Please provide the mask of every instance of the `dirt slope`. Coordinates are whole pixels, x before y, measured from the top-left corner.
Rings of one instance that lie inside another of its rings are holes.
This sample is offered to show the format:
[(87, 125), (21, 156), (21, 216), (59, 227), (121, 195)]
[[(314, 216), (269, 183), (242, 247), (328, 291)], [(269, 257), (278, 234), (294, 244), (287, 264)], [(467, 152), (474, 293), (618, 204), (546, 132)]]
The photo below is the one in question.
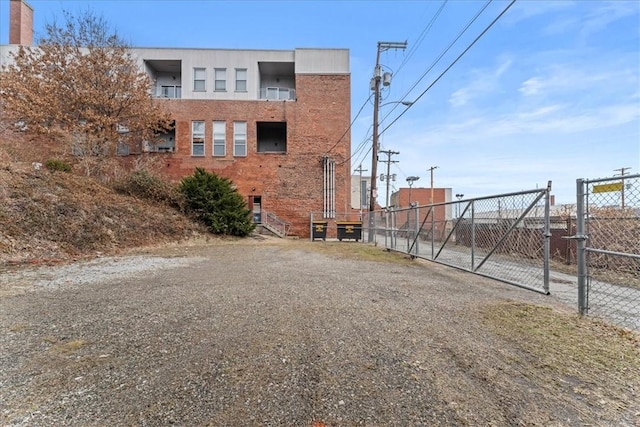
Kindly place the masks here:
[(118, 252), (129, 248), (188, 238), (204, 231), (200, 227), (170, 208), (119, 194), (94, 180), (85, 177), (63, 172), (51, 172), (45, 169), (35, 170), (30, 164), (0, 162), (0, 260), (0, 264), (34, 262), (49, 262)]

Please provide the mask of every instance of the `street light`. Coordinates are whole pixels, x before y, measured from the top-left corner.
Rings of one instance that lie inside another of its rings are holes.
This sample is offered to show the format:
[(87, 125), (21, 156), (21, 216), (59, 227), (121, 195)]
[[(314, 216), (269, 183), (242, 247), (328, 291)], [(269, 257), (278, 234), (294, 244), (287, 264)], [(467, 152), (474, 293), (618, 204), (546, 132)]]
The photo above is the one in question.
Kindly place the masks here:
[(406, 180), (409, 186), (409, 207), (412, 207), (411, 194), (412, 190), (412, 186), (414, 182), (420, 179), (420, 177), (416, 176), (410, 176), (406, 178)]
[(460, 201), (464, 196), (464, 194), (460, 193), (458, 193), (454, 196), (458, 199), (457, 212), (457, 217), (461, 216), (460, 215), (460, 207), (459, 203)]
[(391, 101), (378, 106), (380, 108), (387, 105), (394, 104), (401, 104), (407, 107), (412, 106), (414, 103), (414, 101)]

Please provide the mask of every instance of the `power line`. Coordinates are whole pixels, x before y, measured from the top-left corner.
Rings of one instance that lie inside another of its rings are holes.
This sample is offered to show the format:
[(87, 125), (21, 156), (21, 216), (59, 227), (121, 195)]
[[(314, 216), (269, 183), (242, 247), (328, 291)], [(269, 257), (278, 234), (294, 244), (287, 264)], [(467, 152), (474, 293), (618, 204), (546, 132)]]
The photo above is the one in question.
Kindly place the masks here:
[[(493, 0), (488, 0), (485, 4), (461, 31), (458, 35), (413, 85), (390, 111), (383, 117), (383, 121), (392, 114), (395, 109), (406, 99), (408, 95), (431, 70), (460, 38), (477, 19), (484, 11)], [(418, 38), (418, 44), (422, 42), (424, 38), (431, 28), (443, 10), (448, 0), (444, 0), (444, 1), (430, 22)], [(339, 165), (343, 164), (355, 157), (369, 139), (369, 129), (364, 140), (353, 153), (349, 158), (339, 163)], [(399, 67), (398, 72), (407, 62), (409, 58), (405, 58)], [(410, 57), (415, 53), (416, 49), (414, 47), (407, 56)], [(366, 157), (371, 150), (370, 147), (362, 158)], [(368, 100), (372, 99), (370, 96)]]
[(400, 73), (401, 70), (415, 53), (424, 40), (426, 36), (430, 31), (446, 5), (449, 0), (444, 0), (441, 6), (436, 12), (422, 32), (418, 37), (410, 50), (398, 68), (396, 74)]
[[(487, 8), (491, 4), (493, 0), (487, 0), (485, 3), (474, 16), (450, 43), (440, 54), (420, 77), (405, 93), (402, 97), (403, 100), (408, 97), (409, 93), (416, 87), (437, 64), (442, 58), (455, 44), (462, 36)], [(393, 111), (397, 108), (397, 104), (383, 117), (382, 122), (393, 113)], [(417, 99), (412, 102), (418, 101)], [(511, 5), (506, 8), (508, 9)]]
[[(416, 52), (418, 47), (422, 42), (433, 26), (435, 22), (441, 13), (448, 1), (449, 0), (444, 0), (442, 4), (420, 35), (417, 39), (416, 46), (412, 49), (410, 51), (409, 55), (403, 61), (395, 74), (397, 75), (402, 67), (406, 64), (412, 55)], [(352, 150), (351, 156), (338, 164), (339, 165), (343, 164), (357, 156), (358, 152), (362, 150), (369, 139), (369, 133), (372, 128), (368, 129), (365, 137), (363, 140), (355, 150)], [(366, 157), (371, 150), (369, 147), (369, 150), (364, 154), (363, 159)], [(370, 95), (366, 102), (372, 100)], [(402, 100), (407, 97), (405, 96)]]
[[(341, 162), (337, 163), (337, 165), (341, 165), (352, 159), (357, 156), (359, 151), (363, 150), (370, 139), (367, 131), (367, 136), (362, 140), (356, 149), (352, 151), (351, 155), (346, 159)], [(371, 149), (371, 147), (368, 148), (370, 149), (366, 152), (365, 157), (367, 153), (368, 154)], [(355, 163), (359, 163), (357, 160)], [(362, 161), (361, 159), (360, 162)]]
[(400, 119), (406, 112), (412, 106), (423, 96), (467, 53), (486, 33), (508, 10), (514, 4), (516, 0), (512, 0), (498, 16), (475, 38), (468, 47), (464, 49), (459, 56), (430, 84), (415, 100), (413, 104), (409, 106), (404, 110), (388, 125), (378, 134), (381, 135)]
[[(430, 66), (410, 88), (401, 99), (404, 100), (408, 95), (424, 78), (470, 27), (486, 9), (493, 0), (488, 0), (459, 33), (453, 41), (440, 54)], [(439, 81), (439, 79), (455, 65), (461, 58), (508, 10), (517, 0), (513, 0), (476, 38), (413, 102), (414, 104), (418, 100)], [(443, 10), (448, 0), (445, 0), (427, 26), (418, 38), (418, 43), (421, 43)], [(339, 165), (343, 164), (355, 158), (360, 159), (359, 153), (366, 145), (369, 140), (369, 130), (365, 137), (348, 158), (337, 164)], [(356, 116), (351, 123), (349, 127), (337, 142), (328, 150), (326, 154), (333, 150), (344, 137), (351, 128), (367, 103), (371, 100), (371, 94), (360, 108)], [(410, 105), (379, 133), (379, 137), (400, 118), (413, 105)], [(406, 63), (415, 52), (413, 49), (398, 68), (398, 72)], [(386, 119), (400, 103), (399, 101), (383, 119)], [(369, 153), (372, 147), (370, 147), (362, 156), (363, 160)]]
[(362, 111), (369, 101), (372, 95), (370, 94), (368, 98), (365, 101), (352, 121), (349, 126), (335, 144), (322, 155), (325, 156), (330, 152), (341, 142), (344, 137), (350, 130)]

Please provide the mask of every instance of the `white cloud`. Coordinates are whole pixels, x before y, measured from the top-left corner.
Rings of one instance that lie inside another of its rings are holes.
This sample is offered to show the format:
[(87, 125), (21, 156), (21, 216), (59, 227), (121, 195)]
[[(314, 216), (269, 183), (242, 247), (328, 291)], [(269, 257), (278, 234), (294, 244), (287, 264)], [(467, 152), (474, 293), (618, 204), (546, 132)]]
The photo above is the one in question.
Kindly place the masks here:
[(581, 23), (580, 17), (572, 15), (564, 18), (558, 18), (554, 20), (549, 23), (542, 29), (542, 33), (546, 36), (554, 36), (575, 31), (575, 29), (580, 27)]
[(611, 1), (590, 11), (585, 17), (581, 24), (581, 32), (584, 37), (601, 31), (612, 23), (622, 18), (636, 14), (637, 15), (640, 11), (640, 4), (635, 1), (626, 2), (624, 1)]
[(563, 9), (571, 8), (575, 6), (576, 2), (572, 1), (525, 1), (521, 2), (517, 2), (507, 15), (505, 17), (505, 22), (511, 25), (515, 25), (525, 20), (542, 15), (550, 14), (554, 14)]
[(500, 83), (500, 79), (509, 69), (513, 62), (508, 56), (501, 59), (496, 68), (485, 68), (472, 70), (471, 73), (473, 77), (471, 82), (452, 93), (449, 98), (449, 103), (455, 108), (464, 106), (470, 103), (473, 99), (481, 97), (494, 92), (499, 88)]
[(523, 21), (540, 18), (541, 22), (543, 18), (549, 20), (539, 26), (541, 33), (547, 36), (556, 36), (562, 34), (574, 34), (579, 33), (583, 39), (598, 33), (605, 29), (620, 19), (640, 13), (640, 4), (636, 1), (623, 1), (596, 2), (554, 1), (533, 1), (517, 2), (504, 20), (509, 25), (521, 25)]
[(640, 107), (637, 102), (627, 102), (600, 106), (587, 109), (578, 110), (567, 104), (551, 104), (497, 115), (493, 112), (478, 114), (463, 121), (450, 120), (439, 125), (420, 126), (416, 123), (409, 123), (398, 131), (386, 137), (394, 141), (405, 141), (404, 146), (417, 147), (422, 150), (456, 146), (464, 151), (476, 145), (481, 141), (521, 141), (539, 138), (543, 142), (553, 138), (581, 134), (640, 123)]
[(582, 111), (564, 109), (563, 114), (554, 114), (560, 112), (561, 106), (553, 105), (526, 112), (505, 115), (496, 120), (487, 120), (484, 128), (473, 128), (474, 135), (485, 135), (489, 137), (495, 137), (516, 136), (520, 134), (532, 135), (555, 134), (571, 134), (618, 126), (640, 120), (640, 109), (637, 104), (631, 103), (605, 106)]
[(494, 77), (497, 78), (501, 77), (506, 71), (508, 71), (511, 66), (513, 62), (511, 58), (506, 58), (502, 60), (497, 69), (495, 70)]
[(468, 88), (463, 88), (456, 91), (451, 95), (449, 99), (449, 103), (454, 107), (459, 107), (463, 106), (467, 104), (471, 97), (470, 92)]
[(614, 65), (600, 70), (594, 69), (593, 64), (588, 71), (583, 64), (556, 64), (539, 71), (537, 75), (523, 81), (518, 90), (523, 96), (546, 96), (557, 98), (565, 94), (573, 94), (582, 92), (584, 96), (588, 91), (591, 97), (598, 96), (609, 96), (614, 93), (624, 93), (633, 90), (638, 83), (635, 71), (621, 63), (616, 69)]
[(521, 120), (541, 119), (552, 114), (552, 113), (556, 113), (566, 107), (559, 104), (554, 105), (550, 105), (536, 109), (531, 111), (524, 112), (517, 114), (517, 118)]
[(529, 96), (538, 94), (546, 85), (544, 80), (539, 77), (533, 77), (528, 79), (523, 82), (518, 90), (525, 96)]

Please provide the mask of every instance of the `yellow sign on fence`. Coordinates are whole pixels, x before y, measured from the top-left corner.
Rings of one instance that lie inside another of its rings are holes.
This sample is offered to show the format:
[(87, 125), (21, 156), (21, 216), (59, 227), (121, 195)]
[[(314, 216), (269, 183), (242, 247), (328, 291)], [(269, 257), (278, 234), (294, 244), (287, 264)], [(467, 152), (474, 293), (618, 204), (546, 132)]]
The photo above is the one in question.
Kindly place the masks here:
[(623, 187), (623, 186), (622, 182), (614, 182), (616, 183), (602, 184), (598, 185), (594, 185), (592, 191), (594, 193), (601, 193), (608, 192), (621, 191)]

